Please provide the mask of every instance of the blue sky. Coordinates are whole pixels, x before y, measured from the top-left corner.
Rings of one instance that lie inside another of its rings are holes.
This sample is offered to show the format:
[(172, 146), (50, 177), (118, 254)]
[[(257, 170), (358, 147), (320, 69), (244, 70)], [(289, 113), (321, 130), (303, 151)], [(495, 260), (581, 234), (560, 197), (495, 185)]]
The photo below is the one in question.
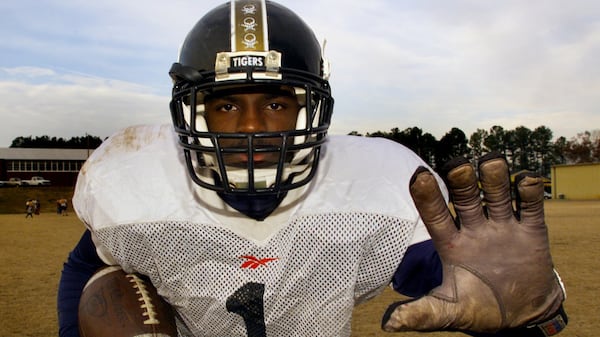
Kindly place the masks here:
[[(504, 0), (500, 1), (448, 0), (371, 0), (367, 1), (281, 0), (283, 4), (300, 14), (314, 29), (320, 40), (327, 40), (325, 53), (332, 63), (332, 85), (336, 103), (331, 133), (388, 131), (392, 128), (419, 127), (439, 139), (453, 127), (460, 127), (468, 136), (476, 130), (500, 125), (508, 129), (523, 125), (532, 129), (545, 124), (556, 136), (574, 137), (579, 132), (600, 128), (600, 0)], [(67, 138), (89, 134), (104, 138), (119, 129), (133, 124), (170, 123), (168, 107), (171, 84), (167, 74), (170, 65), (176, 60), (178, 47), (189, 30), (204, 13), (223, 2), (214, 0), (191, 1), (105, 0), (99, 2), (70, 0), (8, 0), (0, 2), (0, 147), (7, 147), (15, 137), (46, 135)]]

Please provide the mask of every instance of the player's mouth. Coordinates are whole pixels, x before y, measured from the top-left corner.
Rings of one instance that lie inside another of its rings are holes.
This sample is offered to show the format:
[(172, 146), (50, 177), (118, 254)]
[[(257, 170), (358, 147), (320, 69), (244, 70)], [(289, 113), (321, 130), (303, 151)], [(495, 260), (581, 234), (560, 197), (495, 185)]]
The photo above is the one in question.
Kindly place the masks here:
[[(274, 156), (272, 153), (254, 153), (252, 157), (255, 166), (260, 165), (268, 164), (269, 163), (273, 163), (272, 158), (269, 161), (269, 158)], [(251, 160), (250, 159), (247, 154), (242, 154), (240, 159), (244, 162), (247, 163)]]

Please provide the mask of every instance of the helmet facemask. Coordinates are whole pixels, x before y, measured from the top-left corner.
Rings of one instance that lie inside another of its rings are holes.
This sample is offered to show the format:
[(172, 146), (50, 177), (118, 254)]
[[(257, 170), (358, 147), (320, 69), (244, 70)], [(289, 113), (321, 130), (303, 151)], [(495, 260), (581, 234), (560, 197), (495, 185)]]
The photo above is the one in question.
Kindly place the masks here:
[[(220, 89), (228, 90), (234, 88), (229, 83), (222, 88), (211, 86), (210, 91), (203, 90), (202, 85), (197, 85), (181, 91), (174, 98), (171, 104), (176, 130), (179, 134), (180, 145), (184, 148), (187, 165), (193, 180), (200, 186), (223, 193), (261, 194), (277, 194), (306, 184), (314, 175), (318, 160), (320, 145), (324, 142), (329, 122), (324, 123), (322, 116), (327, 116), (331, 112), (321, 112), (329, 104), (308, 86), (294, 87), (294, 94), (300, 105), (295, 129), (273, 132), (237, 133), (214, 132), (208, 129), (204, 113), (204, 103), (203, 98)], [(240, 157), (246, 158), (245, 162), (232, 159)], [(259, 162), (255, 162), (256, 157), (267, 158)]]

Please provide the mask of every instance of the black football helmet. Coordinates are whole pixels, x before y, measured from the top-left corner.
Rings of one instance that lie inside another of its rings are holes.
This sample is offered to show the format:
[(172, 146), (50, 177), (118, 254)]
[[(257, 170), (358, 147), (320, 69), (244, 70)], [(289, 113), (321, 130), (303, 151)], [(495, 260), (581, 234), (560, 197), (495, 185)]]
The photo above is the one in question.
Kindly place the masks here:
[[(333, 100), (328, 80), (329, 64), (323, 59), (320, 45), (311, 29), (292, 11), (278, 4), (263, 0), (233, 0), (214, 9), (201, 18), (187, 36), (181, 48), (178, 62), (174, 63), (169, 73), (174, 83), (170, 107), (174, 126), (185, 155), (188, 170), (194, 182), (201, 186), (226, 195), (253, 196), (281, 195), (290, 190), (307, 184), (314, 175), (318, 164), (320, 148), (325, 141), (332, 114)], [(234, 133), (219, 133), (208, 130), (204, 115), (204, 98), (213, 93), (247, 86), (291, 88), (301, 107), (295, 129), (278, 132)], [(278, 153), (279, 162), (269, 167), (259, 167), (253, 163), (253, 154), (261, 152)], [(233, 153), (245, 153), (249, 159), (246, 168), (228, 166), (223, 157)], [(266, 138), (277, 145), (261, 146)], [(238, 139), (235, 143), (244, 145), (231, 147), (231, 139)]]

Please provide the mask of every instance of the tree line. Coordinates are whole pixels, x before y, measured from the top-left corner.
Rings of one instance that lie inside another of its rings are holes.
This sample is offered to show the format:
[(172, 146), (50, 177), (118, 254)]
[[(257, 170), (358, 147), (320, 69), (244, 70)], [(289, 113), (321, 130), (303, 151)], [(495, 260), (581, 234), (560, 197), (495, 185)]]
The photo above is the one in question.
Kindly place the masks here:
[(69, 139), (45, 136), (31, 137), (33, 136), (23, 137), (18, 137), (14, 139), (9, 147), (14, 148), (47, 148), (90, 149), (96, 149), (103, 141), (100, 137), (89, 135), (78, 137), (73, 137)]
[[(405, 145), (416, 153), (433, 168), (439, 171), (445, 162), (457, 156), (463, 156), (472, 161), (486, 153), (494, 151), (502, 153), (507, 159), (512, 173), (522, 170), (533, 171), (547, 177), (551, 174), (550, 170), (552, 165), (600, 162), (600, 130), (588, 131), (583, 132), (568, 140), (562, 136), (553, 141), (553, 133), (547, 126), (540, 126), (532, 130), (524, 126), (520, 126), (510, 131), (500, 126), (493, 126), (489, 130), (478, 129), (467, 138), (464, 132), (458, 128), (454, 127), (438, 140), (432, 134), (428, 133), (417, 127), (412, 127), (402, 130), (393, 127), (389, 132), (378, 131), (373, 133), (367, 133), (365, 137), (383, 137)], [(354, 131), (349, 135), (362, 136), (359, 132)]]
[[(405, 145), (416, 153), (435, 170), (440, 170), (442, 165), (454, 157), (461, 156), (474, 160), (483, 154), (493, 151), (497, 151), (501, 153), (507, 158), (512, 172), (527, 170), (539, 173), (543, 176), (549, 176), (551, 165), (600, 162), (600, 130), (585, 131), (568, 140), (562, 136), (553, 141), (553, 133), (547, 126), (540, 126), (532, 130), (522, 125), (509, 131), (500, 126), (493, 126), (489, 130), (478, 129), (468, 137), (458, 128), (454, 127), (438, 140), (432, 134), (428, 133), (417, 127), (410, 127), (403, 130), (394, 127), (388, 132), (377, 131), (372, 133), (367, 133), (365, 137), (383, 137)], [(17, 148), (59, 148), (96, 149), (103, 141), (100, 137), (89, 135), (67, 139), (47, 136), (33, 137), (18, 137), (13, 140), (10, 147)], [(348, 135), (363, 136), (356, 131), (352, 131)]]

